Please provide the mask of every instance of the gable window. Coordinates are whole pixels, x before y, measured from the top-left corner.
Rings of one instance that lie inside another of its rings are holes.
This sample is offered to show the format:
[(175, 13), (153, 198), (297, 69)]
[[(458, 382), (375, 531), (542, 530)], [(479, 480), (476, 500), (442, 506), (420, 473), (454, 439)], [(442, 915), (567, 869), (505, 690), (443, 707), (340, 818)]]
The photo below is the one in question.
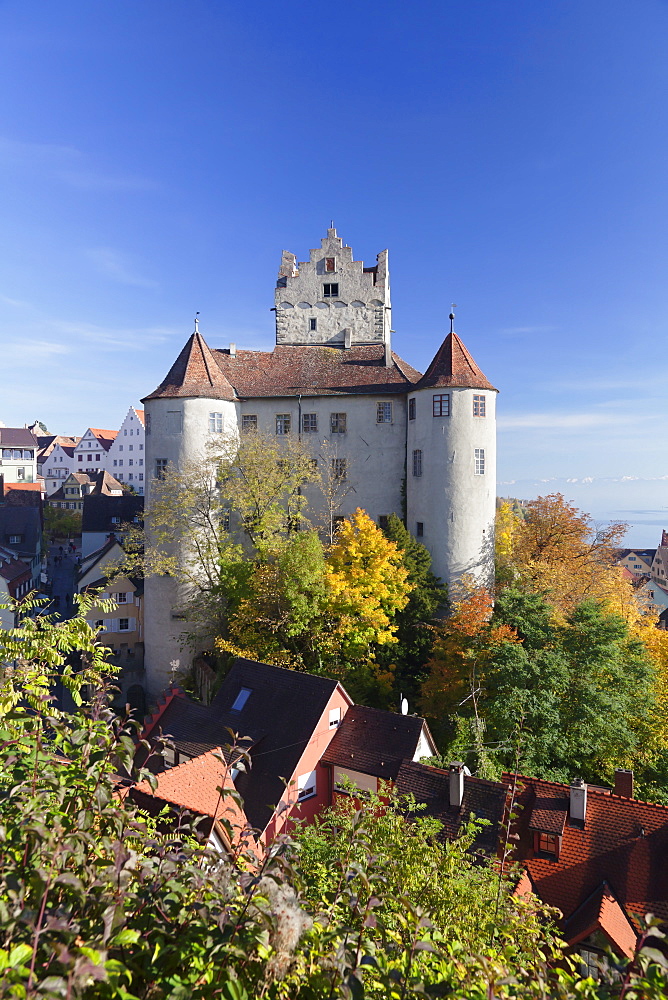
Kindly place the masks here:
[(419, 521), (416, 524), (416, 537), (424, 537), (424, 523)]
[(323, 297), (339, 297), (339, 287), (338, 283), (325, 283), (323, 286)]
[(241, 687), (231, 707), (231, 711), (241, 711), (245, 705), (252, 691), (253, 690), (246, 687)]
[(392, 402), (377, 402), (377, 408), (376, 423), (392, 423)]
[(347, 413), (330, 413), (330, 433), (345, 433), (346, 431)]
[(338, 727), (341, 720), (341, 711), (340, 707), (338, 708), (334, 708), (329, 711), (329, 727), (330, 729)]
[(450, 394), (435, 394), (433, 397), (433, 417), (444, 416), (450, 416)]
[(223, 414), (218, 412), (209, 413), (209, 432), (216, 433), (222, 433), (223, 429)]
[(331, 272), (335, 272), (336, 268), (336, 257), (326, 257), (325, 260), (325, 272), (329, 273)]
[(175, 411), (167, 411), (167, 422), (166, 430), (168, 434), (179, 434), (182, 430), (182, 413), (179, 409)]
[(422, 476), (422, 450), (418, 449), (413, 451), (413, 476), (418, 477)]
[(127, 603), (127, 597), (128, 597), (127, 593), (123, 592), (124, 593), (119, 593), (116, 595), (116, 599), (117, 603), (121, 604), (122, 603)]
[(416, 417), (416, 401), (415, 397), (409, 398), (408, 410), (409, 420), (414, 420)]
[(302, 417), (302, 428), (303, 432), (308, 433), (317, 432), (318, 428), (317, 413), (305, 413)]
[(317, 320), (316, 318), (313, 318), (309, 319), (309, 330), (314, 332), (317, 328)]
[(155, 462), (155, 478), (161, 480), (165, 478), (166, 468), (167, 470), (168, 460), (165, 458), (158, 458)]
[(9, 544), (19, 544), (21, 541), (21, 535), (10, 535), (9, 538)]
[(124, 429), (124, 436), (127, 436), (127, 429)]
[(256, 431), (258, 426), (258, 420), (257, 415), (250, 414), (246, 414), (242, 416), (242, 431)]
[(473, 395), (473, 416), (482, 417), (486, 417), (486, 399), (485, 395)]
[(344, 458), (333, 458), (331, 464), (332, 477), (335, 479), (347, 479), (347, 460)]
[(485, 472), (485, 454), (484, 449), (475, 449), (475, 475), (483, 475)]
[(276, 434), (281, 435), (290, 434), (290, 429), (291, 419), (290, 414), (276, 414)]
[(302, 801), (316, 795), (317, 786), (316, 781), (316, 772), (314, 769), (312, 772), (299, 776), (297, 780), (298, 801)]

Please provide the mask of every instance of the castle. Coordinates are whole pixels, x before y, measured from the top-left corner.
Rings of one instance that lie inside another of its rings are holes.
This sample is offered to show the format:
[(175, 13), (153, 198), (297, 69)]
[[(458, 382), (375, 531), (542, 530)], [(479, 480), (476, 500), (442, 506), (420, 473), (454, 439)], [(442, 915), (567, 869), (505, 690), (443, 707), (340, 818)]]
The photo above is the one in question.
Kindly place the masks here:
[[(391, 302), (387, 251), (381, 252), (372, 268), (357, 260), (332, 227), (306, 263), (283, 251), (275, 292), (276, 347), (270, 352), (209, 348), (197, 327), (159, 387), (144, 399), (148, 503), (151, 498), (151, 476), (159, 476), (169, 462), (179, 466), (185, 459), (202, 453), (210, 436), (254, 429), (277, 435), (297, 435), (317, 455), (325, 439), (335, 445), (334, 474), (350, 484), (342, 494), (340, 514), (347, 517), (359, 506), (382, 525), (390, 513), (404, 514), (408, 529), (430, 550), (434, 572), (451, 587), (465, 574), (489, 583), (492, 575), (496, 469), (495, 390), (454, 331), (454, 315), (450, 316), (451, 329), (423, 376), (391, 350)], [(145, 581), (145, 656), (148, 694), (155, 697), (171, 680), (173, 660), (184, 662), (178, 639), (184, 625), (174, 610), (178, 603), (173, 579), (156, 576)]]

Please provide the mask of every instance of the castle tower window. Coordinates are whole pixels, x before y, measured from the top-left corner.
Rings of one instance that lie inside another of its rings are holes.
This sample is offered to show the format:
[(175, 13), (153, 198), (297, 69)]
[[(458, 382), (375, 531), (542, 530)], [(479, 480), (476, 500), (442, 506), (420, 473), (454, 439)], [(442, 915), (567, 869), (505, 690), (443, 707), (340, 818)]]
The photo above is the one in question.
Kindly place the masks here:
[(335, 298), (339, 296), (339, 287), (338, 283), (325, 283), (323, 286), (323, 298), (331, 297), (335, 297)]
[(281, 435), (290, 434), (290, 429), (291, 419), (290, 414), (276, 414), (276, 434)]
[(214, 433), (222, 433), (223, 429), (223, 414), (218, 412), (211, 412), (209, 415), (209, 432)]
[(424, 533), (424, 523), (419, 521), (416, 524), (416, 537), (423, 537)]
[(317, 413), (304, 413), (302, 417), (302, 429), (304, 433), (310, 433), (317, 432), (318, 426)]
[(347, 460), (344, 458), (334, 458), (331, 463), (332, 475), (334, 479), (342, 480), (347, 478)]
[(475, 449), (475, 475), (483, 475), (485, 472), (485, 454), (484, 449)]
[(336, 258), (332, 257), (326, 257), (325, 260), (325, 272), (335, 272), (336, 268)]
[(313, 318), (309, 319), (309, 330), (314, 332), (317, 328), (317, 320), (316, 318)]
[(422, 450), (418, 449), (413, 451), (413, 476), (418, 477), (422, 476)]
[(384, 531), (388, 528), (388, 521), (389, 515), (379, 515), (378, 521), (380, 529)]
[(416, 401), (415, 397), (409, 398), (408, 412), (409, 420), (414, 420), (416, 417)]
[(379, 402), (377, 405), (377, 410), (376, 423), (392, 423), (392, 402)]
[(485, 395), (473, 395), (473, 416), (478, 417), (486, 417), (486, 399)]
[(155, 478), (161, 480), (165, 478), (165, 474), (167, 467), (169, 461), (165, 458), (157, 458), (155, 465)]
[(150, 435), (151, 429), (151, 414), (147, 412), (145, 414), (145, 433)]
[(242, 416), (242, 431), (256, 431), (258, 426), (258, 420), (257, 415), (251, 414), (246, 414)]
[(450, 394), (437, 394), (433, 396), (433, 417), (446, 416), (450, 415)]
[(330, 413), (330, 429), (331, 433), (346, 433), (346, 424), (347, 416), (345, 412), (343, 413)]
[(167, 411), (167, 425), (166, 429), (168, 434), (179, 434), (182, 430), (182, 411), (179, 410), (175, 411)]

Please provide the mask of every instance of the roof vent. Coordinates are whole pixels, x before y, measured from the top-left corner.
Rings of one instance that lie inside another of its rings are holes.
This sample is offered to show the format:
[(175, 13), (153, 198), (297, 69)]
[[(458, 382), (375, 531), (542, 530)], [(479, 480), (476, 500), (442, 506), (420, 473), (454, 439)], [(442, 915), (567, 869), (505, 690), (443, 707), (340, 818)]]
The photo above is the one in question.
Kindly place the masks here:
[(463, 762), (452, 762), (449, 766), (449, 793), (450, 805), (459, 808), (462, 806), (464, 787), (464, 774), (465, 770)]
[(569, 814), (571, 819), (584, 823), (586, 818), (587, 800), (587, 786), (582, 778), (578, 777), (573, 780), (570, 786), (570, 799)]

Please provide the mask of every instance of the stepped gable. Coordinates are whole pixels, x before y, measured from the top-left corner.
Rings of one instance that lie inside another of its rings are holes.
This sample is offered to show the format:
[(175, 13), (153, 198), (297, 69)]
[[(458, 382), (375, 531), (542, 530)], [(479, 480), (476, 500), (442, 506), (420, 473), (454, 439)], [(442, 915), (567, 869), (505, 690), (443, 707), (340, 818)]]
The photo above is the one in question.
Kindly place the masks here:
[(497, 391), (482, 372), (456, 333), (452, 330), (445, 339), (419, 383), (418, 388), (454, 387), (475, 388)]
[(164, 380), (156, 390), (141, 401), (159, 398), (205, 398), (227, 400), (234, 400), (235, 396), (232, 386), (226, 378), (200, 333), (194, 331)]
[(231, 355), (229, 350), (213, 351), (220, 370), (239, 396), (248, 398), (305, 395), (309, 396), (372, 393), (398, 393), (410, 390), (419, 382), (422, 375), (392, 351), (390, 365), (385, 364), (385, 347), (381, 344), (354, 346), (348, 349), (321, 345), (278, 345), (270, 352), (240, 350)]

